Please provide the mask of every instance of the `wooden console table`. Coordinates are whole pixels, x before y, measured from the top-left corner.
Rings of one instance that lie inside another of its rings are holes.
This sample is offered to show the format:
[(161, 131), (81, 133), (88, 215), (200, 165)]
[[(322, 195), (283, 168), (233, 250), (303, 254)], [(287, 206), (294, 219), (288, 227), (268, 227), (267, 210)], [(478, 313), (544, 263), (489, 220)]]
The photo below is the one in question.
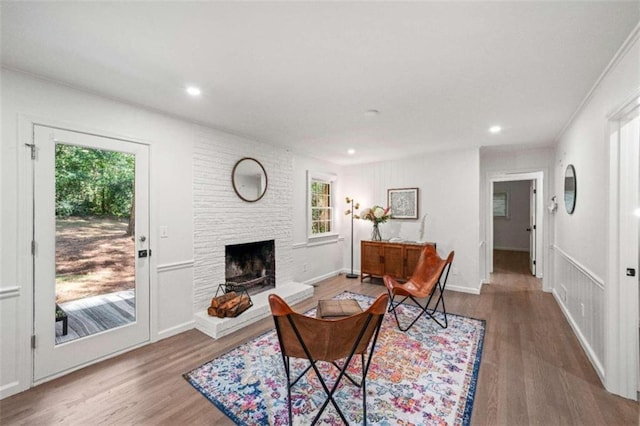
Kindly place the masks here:
[(422, 250), (425, 245), (437, 245), (433, 242), (418, 243), (402, 242), (374, 241), (363, 240), (361, 243), (361, 282), (366, 278), (377, 277), (381, 277), (386, 274), (398, 280), (406, 281), (410, 278), (417, 264)]

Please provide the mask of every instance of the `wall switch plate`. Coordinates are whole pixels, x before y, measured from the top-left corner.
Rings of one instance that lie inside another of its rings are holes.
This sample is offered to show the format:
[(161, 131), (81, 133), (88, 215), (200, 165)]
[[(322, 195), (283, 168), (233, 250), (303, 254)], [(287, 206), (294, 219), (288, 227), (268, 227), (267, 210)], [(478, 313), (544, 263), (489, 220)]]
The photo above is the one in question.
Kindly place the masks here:
[(159, 228), (160, 234), (160, 238), (168, 238), (168, 227), (166, 226), (160, 226)]

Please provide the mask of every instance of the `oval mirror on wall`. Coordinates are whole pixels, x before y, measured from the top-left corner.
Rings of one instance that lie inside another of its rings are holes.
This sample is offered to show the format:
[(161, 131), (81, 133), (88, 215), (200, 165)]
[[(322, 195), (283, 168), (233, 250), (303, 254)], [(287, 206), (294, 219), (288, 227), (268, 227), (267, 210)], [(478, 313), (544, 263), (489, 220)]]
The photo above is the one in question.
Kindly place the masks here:
[(249, 202), (255, 202), (261, 199), (266, 192), (268, 181), (266, 171), (260, 162), (253, 158), (245, 157), (238, 161), (235, 165), (232, 172), (232, 182), (234, 190), (240, 199)]
[(568, 165), (565, 172), (564, 183), (564, 201), (566, 210), (568, 214), (573, 214), (575, 208), (577, 192), (577, 187), (576, 174), (575, 169), (573, 165)]

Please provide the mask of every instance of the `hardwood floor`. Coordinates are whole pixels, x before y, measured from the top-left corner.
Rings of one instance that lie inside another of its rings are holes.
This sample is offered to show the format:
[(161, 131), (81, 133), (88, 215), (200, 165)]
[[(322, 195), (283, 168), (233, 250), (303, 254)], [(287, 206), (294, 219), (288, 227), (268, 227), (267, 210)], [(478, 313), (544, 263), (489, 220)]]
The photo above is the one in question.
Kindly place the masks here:
[[(481, 296), (446, 291), (446, 304), (449, 312), (485, 319), (487, 324), (483, 353), (472, 418), (472, 425), (638, 425), (639, 414), (638, 403), (609, 394), (604, 389), (552, 296), (541, 291), (539, 282), (529, 274), (513, 273), (507, 265), (519, 262), (507, 254), (498, 259), (491, 284), (483, 286)], [(182, 374), (272, 327), (272, 319), (268, 318), (249, 328), (215, 341), (195, 330), (189, 331), (92, 366), (0, 401), (0, 424), (20, 424), (39, 425), (59, 423), (71, 425), (106, 424), (126, 425), (133, 424), (208, 424), (225, 425), (233, 423), (182, 378)], [(342, 275), (324, 281), (316, 287), (314, 299), (297, 305), (296, 309), (301, 311), (313, 307), (319, 298), (326, 298), (345, 290), (374, 296), (385, 290), (381, 284), (360, 283), (359, 279), (349, 280)]]

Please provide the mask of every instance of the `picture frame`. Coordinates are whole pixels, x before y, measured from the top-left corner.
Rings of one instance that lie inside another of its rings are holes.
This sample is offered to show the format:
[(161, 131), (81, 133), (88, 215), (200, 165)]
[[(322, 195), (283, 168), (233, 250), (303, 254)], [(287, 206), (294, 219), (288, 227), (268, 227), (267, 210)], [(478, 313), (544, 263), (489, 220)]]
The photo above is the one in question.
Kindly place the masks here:
[(392, 219), (418, 219), (419, 213), (419, 208), (418, 187), (413, 188), (396, 188), (387, 190), (387, 204), (390, 209)]

